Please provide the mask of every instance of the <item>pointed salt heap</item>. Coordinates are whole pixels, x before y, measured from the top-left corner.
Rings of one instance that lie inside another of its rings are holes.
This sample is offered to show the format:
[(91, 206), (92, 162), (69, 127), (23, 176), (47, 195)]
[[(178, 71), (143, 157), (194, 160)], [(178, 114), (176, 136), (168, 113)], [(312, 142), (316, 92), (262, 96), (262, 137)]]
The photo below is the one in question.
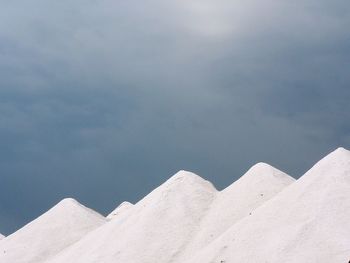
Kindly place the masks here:
[(6, 237), (0, 233), (0, 240), (1, 240)]
[(184, 171), (180, 171), (166, 182), (133, 206), (130, 212), (121, 214), (103, 226), (89, 234), (56, 257), (48, 262), (53, 263), (84, 263), (101, 262), (105, 263), (124, 262), (152, 263), (157, 262), (169, 262), (181, 252), (183, 248), (197, 230), (200, 221), (216, 194), (216, 189), (207, 181), (192, 173)]
[(18, 231), (2, 240), (0, 244), (0, 263), (38, 263), (43, 262), (60, 251), (78, 240), (87, 233), (100, 226), (105, 222), (105, 218), (92, 210), (85, 207), (73, 199), (64, 199), (50, 210)]
[(121, 215), (121, 214), (126, 212), (130, 210), (133, 206), (134, 205), (129, 202), (125, 201), (123, 202), (114, 210), (106, 217), (107, 219), (111, 220), (117, 216)]
[(241, 178), (219, 193), (212, 204), (209, 211), (202, 221), (199, 231), (181, 256), (180, 261), (184, 260), (195, 251), (202, 248), (214, 240), (234, 224), (243, 218), (252, 214), (254, 210), (295, 181), (296, 180), (279, 170), (265, 163), (258, 163), (246, 172)]
[(277, 263), (316, 262), (320, 263), (339, 262), (349, 262), (350, 252), (350, 152), (341, 147), (319, 162), (301, 178), (274, 198), (263, 205), (250, 216), (238, 222), (212, 243), (186, 262), (191, 263), (230, 262), (249, 262), (253, 263), (262, 262)]

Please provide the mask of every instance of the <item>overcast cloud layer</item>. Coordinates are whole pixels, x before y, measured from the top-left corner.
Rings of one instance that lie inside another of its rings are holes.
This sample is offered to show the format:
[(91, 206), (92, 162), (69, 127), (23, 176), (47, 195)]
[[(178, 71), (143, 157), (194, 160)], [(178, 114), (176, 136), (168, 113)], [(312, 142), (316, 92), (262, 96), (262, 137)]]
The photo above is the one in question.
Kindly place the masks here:
[(7, 0), (0, 4), (0, 232), (8, 234), (39, 215), (66, 196), (70, 196), (105, 214), (123, 200), (135, 202), (178, 170), (185, 169), (193, 171), (210, 180), (219, 188), (223, 188), (235, 180), (256, 162), (265, 161), (296, 177), (302, 175), (313, 163), (338, 146), (350, 147), (350, 4), (348, 0), (259, 1), (215, 0), (146, 0), (142, 1), (94, 0), (29, 1)]

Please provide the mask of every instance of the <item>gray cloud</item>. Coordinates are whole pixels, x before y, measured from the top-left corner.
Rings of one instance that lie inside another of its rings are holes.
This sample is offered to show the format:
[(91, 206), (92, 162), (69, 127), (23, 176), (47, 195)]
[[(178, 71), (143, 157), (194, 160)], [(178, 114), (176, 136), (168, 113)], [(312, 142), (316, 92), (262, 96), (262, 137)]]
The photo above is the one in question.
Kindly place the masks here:
[(9, 233), (37, 216), (65, 196), (73, 196), (89, 206), (105, 213), (125, 199), (135, 202), (179, 169), (188, 169), (208, 178), (221, 188), (232, 182), (256, 162), (265, 161), (297, 177), (330, 150), (340, 145), (350, 147), (348, 116), (350, 96), (348, 86), (350, 82), (348, 73), (350, 6), (346, 1), (263, 1), (252, 0), (248, 1), (168, 1), (150, 0), (142, 2), (130, 1), (61, 1), (57, 2), (37, 1), (2, 1), (0, 11), (0, 154), (1, 173), (0, 196), (0, 232)]

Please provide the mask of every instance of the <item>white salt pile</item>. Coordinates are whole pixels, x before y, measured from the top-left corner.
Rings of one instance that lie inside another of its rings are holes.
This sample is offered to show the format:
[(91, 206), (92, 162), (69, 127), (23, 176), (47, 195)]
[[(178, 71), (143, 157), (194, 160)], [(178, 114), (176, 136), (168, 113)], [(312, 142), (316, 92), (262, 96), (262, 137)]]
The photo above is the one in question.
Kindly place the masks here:
[(58, 253), (63, 249), (77, 241), (88, 232), (102, 225), (106, 221), (104, 217), (80, 204), (76, 201), (72, 199), (65, 199), (44, 214), (24, 227), (1, 241), (0, 246), (0, 263), (38, 263), (43, 262), (48, 258)]
[(341, 147), (319, 162), (297, 181), (275, 168), (263, 163), (253, 166), (244, 176), (219, 193), (211, 183), (190, 172), (181, 171), (153, 191), (135, 205), (124, 202), (108, 216), (108, 220), (70, 199), (63, 201), (39, 218), (0, 242), (0, 263), (113, 263), (117, 262), (134, 263), (226, 263), (233, 262), (306, 263), (310, 262), (327, 263), (350, 262), (350, 152)]
[(82, 263), (103, 262), (103, 263), (126, 262), (144, 263), (165, 262), (170, 262), (181, 252), (192, 237), (198, 230), (202, 218), (207, 211), (217, 192), (211, 183), (190, 172), (180, 171), (166, 182), (133, 206), (128, 213), (124, 213), (110, 221), (103, 226), (90, 233), (85, 237), (49, 262)]
[(260, 205), (294, 181), (291, 177), (276, 169), (266, 164), (258, 164), (252, 168), (239, 180), (221, 192), (217, 192), (211, 184), (194, 174), (182, 171), (177, 174), (134, 206), (126, 205), (128, 214), (119, 213), (114, 222), (109, 223), (93, 232), (55, 258), (52, 262), (136, 262), (172, 262), (193, 254), (193, 251), (206, 245), (240, 219), (246, 216)]
[(186, 262), (191, 263), (238, 262), (268, 262), (273, 263), (282, 262), (286, 263), (309, 262), (327, 263), (348, 262), (350, 258), (350, 158), (350, 151), (340, 148), (323, 159), (295, 183), (287, 188), (274, 198), (264, 204), (249, 216), (234, 225), (221, 236)]
[(195, 251), (204, 247), (218, 237), (230, 227), (241, 219), (252, 214), (255, 209), (274, 196), (287, 186), (296, 180), (268, 164), (260, 163), (254, 166), (244, 175), (238, 180), (218, 194), (211, 206), (210, 209), (202, 221), (198, 232), (185, 251), (180, 257), (181, 261), (192, 255)]
[(2, 240), (5, 236), (0, 233), (0, 240)]
[(129, 202), (125, 201), (123, 202), (114, 210), (106, 217), (107, 219), (111, 220), (117, 216), (118, 216), (127, 211), (129, 211), (129, 209), (133, 207), (133, 206), (134, 205)]

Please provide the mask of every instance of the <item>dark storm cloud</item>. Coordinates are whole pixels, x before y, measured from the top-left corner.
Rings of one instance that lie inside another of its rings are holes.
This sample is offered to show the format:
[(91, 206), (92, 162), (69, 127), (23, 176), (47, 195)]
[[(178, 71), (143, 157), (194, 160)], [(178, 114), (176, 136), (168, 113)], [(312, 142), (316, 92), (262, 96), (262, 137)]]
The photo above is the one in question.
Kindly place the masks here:
[(33, 1), (2, 1), (0, 11), (0, 154), (1, 173), (0, 196), (0, 232), (8, 233), (37, 216), (65, 196), (72, 196), (102, 212), (106, 212), (125, 199), (134, 202), (179, 169), (191, 170), (211, 180), (220, 188), (230, 184), (255, 162), (265, 161), (297, 177), (327, 152), (340, 145), (350, 147), (349, 105), (350, 18), (348, 1), (243, 1), (163, 1), (157, 0), (137, 1), (68, 1), (50, 2), (37, 0)]

